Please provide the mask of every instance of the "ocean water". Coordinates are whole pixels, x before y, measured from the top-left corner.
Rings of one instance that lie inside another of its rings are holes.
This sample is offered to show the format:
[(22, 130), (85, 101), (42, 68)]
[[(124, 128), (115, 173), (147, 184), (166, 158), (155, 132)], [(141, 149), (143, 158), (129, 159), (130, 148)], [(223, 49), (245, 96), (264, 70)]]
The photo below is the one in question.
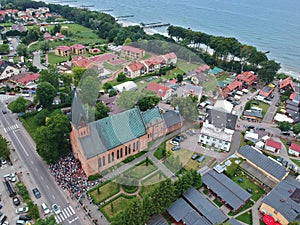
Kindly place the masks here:
[[(62, 4), (69, 4), (70, 6), (93, 5), (92, 10), (104, 10), (111, 9), (114, 11), (106, 12), (116, 17), (121, 16), (133, 15), (133, 17), (127, 18), (122, 18), (123, 23), (151, 23), (155, 22), (168, 23), (215, 35), (235, 37), (242, 43), (255, 46), (259, 51), (270, 51), (268, 57), (281, 63), (282, 71), (299, 78), (300, 76), (300, 0), (188, 0), (182, 1), (166, 0), (162, 1), (158, 0), (79, 0), (72, 2), (65, 3), (61, 0)], [(166, 28), (159, 28), (155, 31), (165, 34), (167, 33)], [(59, 2), (56, 0), (44, 0), (48, 2)]]

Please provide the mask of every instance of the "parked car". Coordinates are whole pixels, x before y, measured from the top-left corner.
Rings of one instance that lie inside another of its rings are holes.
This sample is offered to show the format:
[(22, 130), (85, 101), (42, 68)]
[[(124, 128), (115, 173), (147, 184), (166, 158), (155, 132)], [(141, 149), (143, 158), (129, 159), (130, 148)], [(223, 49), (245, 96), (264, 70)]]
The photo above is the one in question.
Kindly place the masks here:
[(55, 214), (59, 214), (61, 211), (60, 206), (56, 205), (58, 204), (53, 204), (52, 206), (52, 210), (53, 210)]
[(184, 137), (182, 138), (187, 139), (187, 135), (183, 134), (179, 136)]
[(176, 138), (178, 137), (174, 138), (173, 137), (172, 141), (179, 142), (181, 142), (180, 138)]
[(274, 105), (277, 107), (281, 104), (278, 102)]
[(254, 102), (251, 103), (258, 106), (259, 104), (259, 102), (252, 101)]
[(19, 198), (15, 196), (14, 198), (13, 196), (13, 203), (15, 206), (19, 206), (20, 204), (20, 202)]
[(290, 132), (284, 131), (283, 130), (282, 135), (289, 136), (290, 136)]
[(286, 167), (287, 167), (288, 163), (285, 159), (282, 163), (283, 166)]
[(200, 159), (199, 157), (197, 161), (200, 163), (206, 158), (205, 156), (201, 156)]
[(27, 221), (32, 219), (32, 217), (28, 215), (20, 215), (19, 218), (19, 220), (23, 220)]
[(287, 141), (286, 145), (291, 146), (291, 141)]
[(35, 188), (32, 190), (34, 195), (37, 199), (41, 197), (41, 194), (37, 188)]
[(7, 178), (8, 178), (9, 181), (13, 182), (17, 181), (16, 180), (15, 174), (11, 173), (9, 174), (7, 174), (2, 177)]
[(16, 210), (16, 214), (27, 213), (28, 211), (28, 207), (20, 207), (22, 208), (17, 208)]
[[(5, 214), (3, 217), (1, 216), (2, 217), (0, 223), (2, 225), (4, 225), (5, 223), (6, 218), (7, 220), (7, 216)], [(8, 222), (6, 221), (7, 223), (6, 224), (8, 224)]]
[(265, 128), (261, 127), (257, 128), (258, 130), (265, 131)]
[(194, 154), (191, 158), (192, 160), (196, 160), (199, 156), (198, 154)]
[(252, 125), (248, 125), (247, 128), (249, 129), (253, 129), (256, 128)]
[(180, 150), (182, 148), (179, 146), (175, 146), (170, 149), (173, 151)]
[(284, 159), (282, 157), (278, 157), (280, 158), (277, 158), (277, 161), (281, 163), (282, 163)]
[(171, 140), (170, 143), (172, 145), (179, 146), (179, 142)]
[(2, 113), (5, 114), (8, 112), (4, 109), (2, 109)]
[(251, 188), (247, 188), (247, 192), (251, 194), (252, 194), (252, 189)]

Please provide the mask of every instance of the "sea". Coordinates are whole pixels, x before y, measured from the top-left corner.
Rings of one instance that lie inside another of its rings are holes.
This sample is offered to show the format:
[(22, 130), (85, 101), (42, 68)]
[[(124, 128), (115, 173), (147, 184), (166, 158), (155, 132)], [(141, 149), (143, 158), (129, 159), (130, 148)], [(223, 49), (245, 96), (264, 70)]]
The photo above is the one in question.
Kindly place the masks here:
[[(267, 55), (269, 59), (273, 59), (281, 64), (281, 71), (289, 75), (300, 78), (300, 0), (183, 0), (122, 0), (78, 0), (70, 1), (44, 0), (51, 3), (67, 4), (71, 6), (81, 7), (84, 6), (90, 9), (108, 13), (115, 17), (124, 17), (119, 20), (125, 24), (156, 23), (167, 23), (214, 35), (232, 37), (237, 38), (241, 43), (254, 46), (260, 51), (269, 52)], [(155, 28), (147, 32), (155, 32), (167, 35), (167, 27)]]

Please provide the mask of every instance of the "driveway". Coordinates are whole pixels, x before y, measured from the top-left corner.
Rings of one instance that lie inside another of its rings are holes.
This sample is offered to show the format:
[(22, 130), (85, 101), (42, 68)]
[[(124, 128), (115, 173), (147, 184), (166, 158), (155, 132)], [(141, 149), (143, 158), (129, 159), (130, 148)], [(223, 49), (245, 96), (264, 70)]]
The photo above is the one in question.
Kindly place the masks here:
[(41, 53), (39, 50), (38, 52), (34, 52), (33, 55), (33, 65), (37, 67), (39, 69), (43, 70), (47, 70), (47, 67), (46, 67), (41, 64), (41, 60), (40, 55), (41, 57)]

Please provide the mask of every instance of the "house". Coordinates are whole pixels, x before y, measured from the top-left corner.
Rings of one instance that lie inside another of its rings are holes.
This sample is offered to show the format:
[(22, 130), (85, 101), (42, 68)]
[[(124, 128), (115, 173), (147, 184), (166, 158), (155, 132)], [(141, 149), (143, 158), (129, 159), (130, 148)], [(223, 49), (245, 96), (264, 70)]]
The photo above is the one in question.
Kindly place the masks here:
[(83, 45), (79, 44), (75, 44), (71, 46), (70, 45), (71, 51), (71, 53), (77, 55), (82, 55), (86, 53), (86, 47)]
[(242, 88), (243, 83), (239, 81), (235, 81), (231, 83), (225, 87), (222, 91), (224, 97), (227, 97), (229, 93), (235, 90), (241, 90)]
[(255, 72), (249, 71), (247, 72), (243, 72), (236, 77), (236, 80), (241, 82), (243, 83), (243, 87), (246, 88), (250, 87), (252, 85), (257, 81), (257, 76), (253, 73)]
[(54, 38), (49, 32), (45, 32), (43, 35), (44, 40), (49, 41), (53, 41), (54, 39)]
[(294, 102), (295, 102), (299, 104), (300, 102), (300, 93), (293, 92), (292, 94), (291, 92), (290, 99)]
[(263, 214), (272, 216), (277, 222), (283, 225), (287, 225), (293, 221), (298, 220), (300, 212), (300, 194), (299, 183), (300, 182), (289, 176), (283, 180), (274, 188), (266, 195), (262, 201), (259, 211)]
[(175, 53), (173, 52), (168, 53), (160, 56), (166, 61), (164, 62), (168, 65), (175, 66), (177, 63), (177, 57)]
[(210, 69), (210, 66), (209, 66), (205, 64), (206, 65), (199, 66), (196, 70), (197, 73), (200, 73)]
[(299, 157), (300, 153), (300, 145), (294, 143), (293, 142), (289, 148), (289, 152), (288, 150), (289, 154), (294, 155), (297, 157)]
[(98, 48), (93, 48), (89, 49), (89, 52), (92, 54), (96, 54), (101, 53), (101, 50)]
[(217, 100), (214, 105), (213, 108), (217, 110), (226, 112), (227, 113), (232, 113), (233, 108), (233, 104), (226, 100)]
[(225, 205), (231, 210), (235, 212), (241, 208), (241, 207), (247, 203), (247, 202), (251, 197), (251, 195), (228, 177), (222, 173), (219, 173), (214, 170), (209, 171), (203, 175), (202, 180), (204, 186), (208, 189), (213, 192), (216, 197)]
[(182, 128), (183, 124), (183, 118), (179, 113), (178, 111), (169, 110), (162, 113), (163, 120), (164, 118), (166, 132), (164, 133), (169, 133), (181, 128)]
[(14, 24), (11, 26), (11, 30), (13, 31), (15, 31), (13, 30), (18, 31), (22, 33), (23, 32), (27, 32), (27, 28), (22, 24), (20, 23), (16, 23), (18, 24)]
[(263, 118), (262, 111), (258, 110), (253, 110), (249, 109), (251, 110), (244, 110), (242, 115), (242, 119), (245, 119), (253, 121), (261, 121)]
[(144, 57), (145, 55), (145, 51), (142, 49), (130, 46), (122, 46), (121, 51), (121, 57), (127, 57), (131, 59), (140, 59)]
[(55, 51), (55, 55), (60, 56), (62, 56), (67, 57), (71, 55), (71, 48), (68, 46), (58, 46), (57, 48), (56, 46), (54, 53)]
[(269, 140), (266, 140), (265, 146), (265, 150), (270, 151), (274, 153), (279, 153), (282, 147), (282, 144), (279, 142), (275, 141), (271, 139), (267, 139)]
[(189, 72), (192, 74), (190, 76), (188, 72), (186, 73), (187, 77), (191, 77), (191, 82), (196, 85), (202, 84), (203, 83), (207, 81), (206, 74), (202, 72), (197, 72), (193, 73)]
[(177, 95), (180, 97), (186, 97), (191, 95), (197, 98), (197, 102), (199, 102), (201, 98), (202, 94), (202, 87), (200, 86), (187, 83), (184, 85), (183, 85), (177, 89)]
[(168, 225), (168, 222), (167, 221), (163, 216), (155, 214), (155, 215), (152, 216), (151, 219), (146, 222), (147, 225)]
[(134, 91), (138, 89), (138, 87), (135, 82), (131, 81), (126, 81), (128, 82), (125, 82), (115, 86), (113, 86), (113, 89), (120, 93), (122, 93), (124, 91)]
[(37, 81), (40, 75), (41, 74), (30, 72), (23, 72), (25, 73), (21, 73), (12, 77), (11, 80), (12, 80), (18, 83), (18, 84), (23, 86), (29, 84), (27, 83), (35, 82)]
[(71, 61), (72, 67), (77, 66), (83, 67), (87, 69), (91, 69), (95, 71), (97, 73), (103, 73), (104, 71), (103, 63), (100, 63), (92, 61), (91, 58), (87, 58), (82, 56), (74, 56)]
[(19, 74), (20, 72), (20, 70), (14, 67), (13, 64), (10, 63), (2, 60), (0, 60), (0, 80), (5, 80)]
[(144, 64), (140, 62), (131, 62), (130, 64), (126, 65), (125, 66), (123, 70), (127, 77), (132, 78), (138, 77), (141, 76), (146, 73), (146, 69), (147, 70)]
[(280, 84), (279, 88), (281, 93), (288, 89), (289, 89), (293, 92), (295, 92), (295, 85), (291, 77), (287, 77), (287, 78), (281, 81)]
[(173, 91), (174, 90), (168, 87), (154, 82), (150, 82), (147, 87), (147, 90), (154, 91), (155, 91), (158, 96), (161, 97), (162, 100), (166, 100), (171, 98)]
[(141, 63), (143, 63), (145, 65), (146, 69), (146, 73), (150, 73), (156, 71), (157, 71), (166, 66), (166, 60), (161, 56), (152, 56), (152, 57), (146, 60), (141, 61)]
[(274, 90), (274, 86), (270, 84), (268, 85), (263, 87), (263, 88), (259, 93), (259, 95), (265, 98), (269, 97), (273, 92)]
[(222, 74), (224, 72), (223, 69), (216, 67), (212, 68), (214, 69), (209, 69), (208, 73), (214, 75), (214, 76), (218, 76)]
[(199, 137), (199, 144), (205, 147), (209, 147), (213, 150), (229, 151), (237, 120), (237, 115), (214, 109), (209, 110), (205, 121), (201, 129)]
[(244, 134), (244, 139), (247, 140), (252, 141), (250, 142), (257, 143), (259, 141), (259, 137), (258, 133), (246, 131), (245, 136)]

